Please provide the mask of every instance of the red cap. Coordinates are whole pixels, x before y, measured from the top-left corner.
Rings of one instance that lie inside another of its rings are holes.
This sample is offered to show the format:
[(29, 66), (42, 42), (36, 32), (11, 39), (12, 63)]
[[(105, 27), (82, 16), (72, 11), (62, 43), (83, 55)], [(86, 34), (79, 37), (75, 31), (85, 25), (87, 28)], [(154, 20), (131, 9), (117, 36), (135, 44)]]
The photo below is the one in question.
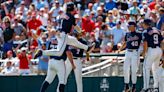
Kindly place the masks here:
[(92, 31), (90, 35), (92, 36), (95, 36), (95, 33), (93, 32)]
[(30, 49), (35, 49), (35, 46), (31, 45), (33, 46), (30, 46)]

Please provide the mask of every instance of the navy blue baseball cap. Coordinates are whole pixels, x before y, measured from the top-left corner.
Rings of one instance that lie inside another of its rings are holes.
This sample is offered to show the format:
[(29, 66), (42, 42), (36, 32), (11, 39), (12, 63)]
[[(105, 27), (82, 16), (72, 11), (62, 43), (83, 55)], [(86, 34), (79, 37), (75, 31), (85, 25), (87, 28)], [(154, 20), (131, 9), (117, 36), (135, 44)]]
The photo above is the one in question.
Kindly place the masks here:
[(152, 20), (150, 19), (144, 19), (143, 23), (147, 25), (151, 25), (152, 24)]
[(67, 12), (72, 11), (75, 9), (75, 4), (73, 2), (69, 2), (68, 4), (67, 2), (66, 10)]
[(129, 21), (128, 24), (128, 26), (132, 26), (130, 25), (136, 26), (136, 23), (133, 21)]

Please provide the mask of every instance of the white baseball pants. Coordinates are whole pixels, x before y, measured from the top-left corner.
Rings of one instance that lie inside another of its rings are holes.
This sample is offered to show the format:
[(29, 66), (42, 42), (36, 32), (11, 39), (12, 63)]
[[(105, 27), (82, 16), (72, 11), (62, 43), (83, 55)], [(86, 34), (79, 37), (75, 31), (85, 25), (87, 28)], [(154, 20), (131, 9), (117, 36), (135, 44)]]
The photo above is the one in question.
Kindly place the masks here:
[(162, 51), (161, 48), (157, 47), (158, 48), (150, 48), (149, 46), (147, 53), (147, 54), (144, 60), (143, 69), (144, 84), (144, 89), (148, 89), (149, 88), (150, 74), (150, 70), (152, 69), (154, 84), (154, 88), (158, 88), (158, 79), (157, 70), (159, 66), (160, 59), (162, 55)]
[(47, 75), (45, 80), (49, 83), (52, 83), (57, 73), (59, 81), (59, 84), (65, 84), (66, 79), (65, 75), (66, 77), (66, 69), (65, 64), (63, 60), (60, 60), (50, 59), (48, 63), (48, 68)]
[[(81, 58), (76, 58), (78, 59), (74, 59), (74, 63), (76, 67), (74, 71), (76, 82), (77, 88), (77, 92), (83, 92), (83, 88), (82, 77), (82, 63), (80, 59)], [(66, 77), (65, 75), (66, 79), (66, 83), (65, 83), (66, 85), (68, 77), (72, 70), (72, 66), (68, 58), (67, 59), (65, 62), (66, 68)], [(58, 83), (58, 87), (59, 89), (59, 85)], [(58, 88), (57, 91), (58, 92), (59, 92)]]
[(134, 50), (131, 52), (127, 50), (126, 51), (125, 56), (124, 67), (123, 65), (124, 77), (124, 83), (129, 84), (130, 78), (130, 71), (131, 69), (132, 83), (135, 84), (136, 84), (137, 78), (137, 73), (139, 61), (139, 52), (136, 50)]
[(57, 35), (57, 40), (58, 42), (57, 49), (45, 50), (43, 51), (43, 55), (52, 56), (61, 56), (63, 53), (66, 47), (66, 45), (69, 45), (74, 46), (81, 49), (87, 50), (88, 48), (88, 46), (83, 44), (80, 42), (74, 37), (64, 33), (65, 32), (61, 32), (60, 35)]
[(158, 71), (158, 75), (159, 77), (158, 76), (159, 80), (158, 83), (159, 81), (159, 92), (164, 92), (164, 68), (161, 67), (163, 66), (161, 66)]

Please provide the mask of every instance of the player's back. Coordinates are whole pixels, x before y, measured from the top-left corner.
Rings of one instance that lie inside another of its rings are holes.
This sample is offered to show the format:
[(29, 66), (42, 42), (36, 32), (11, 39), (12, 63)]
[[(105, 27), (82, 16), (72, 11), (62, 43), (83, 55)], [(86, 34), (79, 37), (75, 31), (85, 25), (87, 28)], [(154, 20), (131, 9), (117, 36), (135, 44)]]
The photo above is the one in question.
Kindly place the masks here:
[(155, 29), (149, 28), (148, 28), (146, 33), (144, 33), (144, 35), (145, 39), (143, 40), (146, 40), (148, 44), (148, 47), (157, 48), (155, 47), (160, 47), (160, 44), (163, 39), (160, 33), (161, 32)]
[(73, 25), (77, 25), (75, 24), (75, 20), (74, 16), (69, 13), (68, 13), (61, 15), (60, 24), (59, 26), (59, 30), (64, 31), (62, 32), (70, 33)]

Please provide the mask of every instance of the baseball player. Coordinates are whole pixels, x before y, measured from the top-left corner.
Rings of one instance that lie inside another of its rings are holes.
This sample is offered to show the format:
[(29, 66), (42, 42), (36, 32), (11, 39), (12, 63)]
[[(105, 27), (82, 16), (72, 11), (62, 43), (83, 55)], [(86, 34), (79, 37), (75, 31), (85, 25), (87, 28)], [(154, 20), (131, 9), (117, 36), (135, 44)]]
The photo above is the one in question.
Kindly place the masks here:
[(158, 77), (159, 81), (158, 79), (159, 85), (159, 92), (164, 92), (164, 60), (162, 60), (160, 66), (158, 70), (158, 74), (159, 78)]
[[(74, 71), (76, 82), (77, 88), (77, 92), (83, 92), (82, 76), (82, 64), (81, 59), (83, 56), (83, 54), (84, 50), (82, 49), (78, 49), (72, 46), (69, 46), (69, 50), (71, 50), (71, 53), (72, 51), (74, 58), (73, 56), (73, 60), (72, 60), (68, 57), (66, 61), (65, 60), (66, 70), (66, 79), (67, 79), (69, 75), (73, 68), (74, 70)], [(88, 43), (82, 38), (82, 34), (80, 33), (76, 33), (78, 32), (74, 33), (77, 38), (81, 43), (86, 44)], [(73, 67), (71, 61), (73, 61), (75, 65), (75, 67)]]
[(61, 22), (59, 26), (60, 33), (59, 31), (54, 31), (54, 34), (56, 34), (57, 42), (58, 40), (57, 49), (45, 50), (44, 51), (38, 50), (38, 51), (35, 55), (35, 57), (40, 57), (38, 56), (45, 55), (50, 56), (50, 58), (48, 66), (48, 70), (46, 78), (42, 85), (40, 92), (45, 92), (49, 85), (51, 84), (54, 79), (56, 74), (58, 75), (59, 81), (59, 92), (64, 92), (65, 82), (66, 78), (65, 80), (66, 69), (64, 61), (65, 61), (67, 56), (66, 55), (67, 47), (66, 49), (67, 44), (70, 45), (80, 48), (81, 48), (89, 52), (94, 49), (95, 44), (93, 44), (90, 46), (85, 45), (79, 42), (76, 38), (69, 35), (70, 32), (73, 26), (78, 31), (80, 31), (80, 29), (77, 25), (76, 27), (75, 19), (73, 15), (75, 12), (75, 5), (71, 2), (67, 4), (67, 10), (66, 14), (62, 16)]
[(132, 88), (132, 92), (136, 92), (136, 88), (137, 74), (138, 64), (139, 58), (139, 54), (138, 50), (142, 39), (142, 37), (141, 33), (137, 33), (136, 30), (136, 23), (132, 21), (129, 21), (128, 26), (128, 28), (130, 32), (126, 33), (125, 37), (125, 41), (119, 51), (123, 50), (126, 47), (125, 59), (123, 67), (124, 72), (124, 76), (125, 90), (124, 88), (125, 92), (130, 92), (129, 84), (130, 74), (130, 69), (131, 67), (132, 85), (133, 83)]
[[(45, 92), (48, 87), (53, 81), (57, 73), (58, 76), (59, 82), (59, 92), (64, 92), (65, 83), (66, 77), (65, 78), (66, 70), (65, 64), (64, 62), (66, 59), (67, 58), (66, 53), (67, 47), (64, 51), (63, 55), (61, 56), (50, 56), (50, 59), (48, 63), (48, 69), (46, 78), (41, 87), (40, 92)], [(51, 45), (53, 45), (52, 43)], [(53, 47), (55, 47), (54, 45)]]
[(66, 45), (69, 45), (77, 47), (81, 49), (83, 49), (88, 52), (91, 52), (95, 46), (95, 43), (91, 44), (93, 45), (88, 46), (81, 43), (74, 37), (69, 35), (69, 32), (70, 34), (73, 26), (74, 28), (74, 29), (80, 32), (81, 31), (80, 27), (76, 25), (74, 16), (73, 16), (76, 12), (74, 3), (70, 2), (68, 4), (67, 2), (67, 7), (66, 14), (64, 14), (59, 18), (61, 18), (59, 28), (58, 26), (58, 31), (54, 30), (52, 30), (56, 32), (54, 32), (57, 37), (58, 42), (57, 49), (45, 50), (44, 51), (38, 50), (36, 54), (36, 57), (43, 55), (52, 56), (61, 56), (63, 53), (65, 49)]
[(143, 71), (144, 87), (141, 91), (141, 92), (145, 92), (149, 91), (149, 87), (150, 73), (151, 67), (152, 69), (154, 83), (153, 87), (154, 85), (154, 92), (158, 92), (158, 81), (157, 70), (159, 66), (160, 59), (162, 55), (162, 51), (160, 47), (160, 44), (163, 39), (160, 33), (161, 32), (156, 29), (157, 28), (152, 28), (151, 25), (152, 21), (149, 19), (145, 19), (143, 22), (143, 28), (144, 28), (146, 32), (144, 33), (143, 34), (143, 51), (142, 55), (145, 59), (144, 58)]

